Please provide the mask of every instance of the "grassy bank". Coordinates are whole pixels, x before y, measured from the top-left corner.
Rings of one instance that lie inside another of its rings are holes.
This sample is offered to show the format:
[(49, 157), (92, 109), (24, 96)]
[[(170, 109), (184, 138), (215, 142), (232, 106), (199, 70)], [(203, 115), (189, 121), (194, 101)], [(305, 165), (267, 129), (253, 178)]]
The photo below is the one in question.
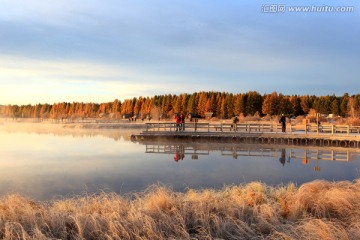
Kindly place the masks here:
[(160, 186), (151, 187), (145, 191), (130, 197), (124, 197), (114, 194), (105, 193), (100, 195), (71, 198), (62, 200), (46, 202), (36, 202), (17, 195), (10, 195), (0, 198), (0, 239), (7, 239), (187, 239), (340, 239), (360, 239), (360, 180), (353, 182), (334, 182), (316, 181), (305, 184), (298, 188), (293, 185), (273, 188), (260, 183), (250, 183), (246, 185), (226, 187), (217, 191), (208, 189), (199, 191), (190, 190), (185, 193), (179, 193)]

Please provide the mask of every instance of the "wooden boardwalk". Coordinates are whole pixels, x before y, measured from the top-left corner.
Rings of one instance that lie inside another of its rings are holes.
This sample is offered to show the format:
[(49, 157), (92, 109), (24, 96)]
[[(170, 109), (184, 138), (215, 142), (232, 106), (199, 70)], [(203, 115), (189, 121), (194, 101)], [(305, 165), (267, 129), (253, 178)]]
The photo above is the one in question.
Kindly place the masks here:
[(132, 139), (136, 141), (168, 139), (174, 141), (176, 140), (198, 142), (196, 141), (219, 142), (246, 143), (269, 144), (297, 145), (314, 146), (335, 147), (356, 148), (360, 148), (360, 128), (347, 125), (323, 125), (319, 126), (315, 124), (299, 125), (292, 125), (288, 124), (287, 129), (285, 133), (281, 132), (281, 124), (222, 124), (200, 123), (185, 123), (185, 130), (176, 131), (177, 127), (175, 123), (166, 123), (160, 122), (158, 123), (146, 123), (146, 130), (140, 134), (132, 135)]

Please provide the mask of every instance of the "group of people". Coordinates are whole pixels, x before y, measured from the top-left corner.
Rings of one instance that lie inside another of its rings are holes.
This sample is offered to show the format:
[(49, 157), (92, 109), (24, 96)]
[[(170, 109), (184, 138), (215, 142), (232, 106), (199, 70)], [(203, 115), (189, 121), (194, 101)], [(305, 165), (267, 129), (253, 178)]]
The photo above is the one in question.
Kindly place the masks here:
[(185, 116), (182, 112), (181, 114), (175, 114), (174, 118), (176, 125), (176, 131), (184, 131), (185, 129)]
[[(181, 114), (177, 113), (178, 114), (175, 114), (174, 118), (176, 125), (176, 131), (184, 131), (185, 129), (185, 116), (182, 112)], [(279, 121), (280, 124), (281, 122), (282, 128), (282, 132), (286, 132), (286, 118), (283, 113)], [(239, 121), (238, 117), (237, 116), (233, 118), (233, 123), (231, 127), (235, 132), (236, 126), (236, 125)]]

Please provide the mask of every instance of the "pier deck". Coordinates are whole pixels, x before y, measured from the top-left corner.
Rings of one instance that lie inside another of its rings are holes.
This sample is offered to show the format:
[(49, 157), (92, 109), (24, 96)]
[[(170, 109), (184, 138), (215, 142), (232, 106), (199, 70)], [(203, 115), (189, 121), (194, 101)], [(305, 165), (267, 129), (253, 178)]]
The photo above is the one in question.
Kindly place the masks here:
[(288, 125), (286, 133), (281, 132), (281, 126), (277, 124), (221, 124), (199, 123), (185, 123), (185, 130), (180, 131), (176, 131), (176, 124), (172, 123), (148, 123), (145, 131), (136, 135), (132, 135), (132, 139), (136, 141), (165, 139), (175, 141), (177, 140), (195, 142), (199, 141), (220, 142), (245, 143), (272, 144), (297, 145), (354, 148), (360, 148), (360, 139), (359, 128), (348, 125), (325, 125), (321, 126), (307, 125)]

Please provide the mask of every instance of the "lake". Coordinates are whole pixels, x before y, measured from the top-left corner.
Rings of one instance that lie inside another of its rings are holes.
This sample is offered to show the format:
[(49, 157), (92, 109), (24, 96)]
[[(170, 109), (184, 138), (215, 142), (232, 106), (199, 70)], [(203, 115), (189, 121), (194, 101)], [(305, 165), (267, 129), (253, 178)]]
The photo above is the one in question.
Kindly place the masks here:
[(102, 191), (108, 191), (124, 194), (142, 191), (152, 184), (162, 184), (168, 186), (177, 191), (183, 191), (189, 188), (199, 189), (208, 188), (219, 188), (231, 184), (239, 184), (255, 181), (260, 181), (270, 185), (288, 184), (292, 182), (298, 185), (315, 179), (336, 180), (353, 180), (359, 178), (360, 160), (359, 150), (351, 149), (320, 148), (271, 145), (257, 145), (172, 142), (131, 142), (130, 137), (131, 133), (139, 133), (137, 129), (63, 129), (58, 126), (50, 127), (39, 124), (33, 124), (28, 126), (13, 124), (1, 124), (0, 129), (0, 194), (16, 193), (39, 200), (47, 200), (82, 194), (98, 193)]

